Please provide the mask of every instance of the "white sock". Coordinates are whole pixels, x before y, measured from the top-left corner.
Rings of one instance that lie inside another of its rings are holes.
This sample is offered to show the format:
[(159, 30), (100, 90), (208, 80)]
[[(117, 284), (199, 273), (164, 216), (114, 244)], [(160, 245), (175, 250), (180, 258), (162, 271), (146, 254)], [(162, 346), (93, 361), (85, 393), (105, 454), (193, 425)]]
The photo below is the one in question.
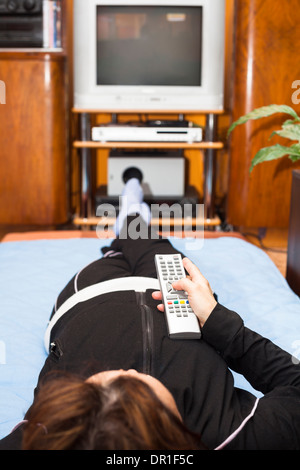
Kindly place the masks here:
[(144, 221), (149, 225), (151, 218), (151, 214), (149, 206), (143, 201), (143, 191), (139, 181), (137, 178), (132, 178), (128, 180), (123, 189), (121, 199), (121, 206), (120, 211), (114, 226), (114, 231), (116, 235), (118, 235), (123, 225), (124, 221), (128, 215), (132, 214), (133, 215), (140, 214)]

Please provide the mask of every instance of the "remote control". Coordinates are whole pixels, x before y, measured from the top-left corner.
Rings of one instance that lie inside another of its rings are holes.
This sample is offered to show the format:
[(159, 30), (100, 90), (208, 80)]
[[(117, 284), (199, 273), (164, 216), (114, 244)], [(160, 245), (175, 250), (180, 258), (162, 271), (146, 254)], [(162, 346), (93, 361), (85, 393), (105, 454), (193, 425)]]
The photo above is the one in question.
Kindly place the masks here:
[(186, 276), (182, 261), (181, 255), (179, 254), (169, 255), (159, 254), (154, 256), (158, 279), (160, 284), (165, 311), (165, 315), (170, 339), (197, 339), (201, 337), (201, 332), (198, 320), (189, 303), (187, 293), (184, 291), (177, 291), (172, 288), (172, 283), (176, 280), (180, 279)]

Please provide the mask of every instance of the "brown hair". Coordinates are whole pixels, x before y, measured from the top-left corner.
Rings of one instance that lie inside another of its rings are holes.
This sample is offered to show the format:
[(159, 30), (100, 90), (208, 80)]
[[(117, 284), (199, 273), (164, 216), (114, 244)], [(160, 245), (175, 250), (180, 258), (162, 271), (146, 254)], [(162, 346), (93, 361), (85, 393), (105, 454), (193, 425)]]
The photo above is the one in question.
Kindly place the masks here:
[(140, 380), (132, 377), (119, 377), (104, 386), (89, 382), (73, 376), (65, 376), (58, 379), (49, 381), (42, 385), (32, 406), (29, 410), (26, 417), (28, 421), (23, 431), (23, 450), (149, 450), (181, 450), (204, 449), (200, 437), (189, 431), (184, 425), (159, 399), (149, 386)]

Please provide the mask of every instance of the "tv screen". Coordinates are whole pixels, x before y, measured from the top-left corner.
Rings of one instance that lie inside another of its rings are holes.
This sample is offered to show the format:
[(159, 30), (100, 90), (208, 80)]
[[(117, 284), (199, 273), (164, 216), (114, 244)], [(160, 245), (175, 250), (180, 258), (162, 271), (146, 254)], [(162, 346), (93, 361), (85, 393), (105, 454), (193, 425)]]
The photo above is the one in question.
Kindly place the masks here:
[(74, 107), (80, 109), (92, 109), (114, 111), (180, 111), (223, 110), (225, 19), (225, 0), (74, 0)]
[(97, 85), (125, 85), (134, 86), (138, 85), (155, 86), (201, 86), (202, 30), (202, 7), (137, 6), (97, 6), (96, 22), (97, 42), (96, 52), (97, 56), (96, 77)]

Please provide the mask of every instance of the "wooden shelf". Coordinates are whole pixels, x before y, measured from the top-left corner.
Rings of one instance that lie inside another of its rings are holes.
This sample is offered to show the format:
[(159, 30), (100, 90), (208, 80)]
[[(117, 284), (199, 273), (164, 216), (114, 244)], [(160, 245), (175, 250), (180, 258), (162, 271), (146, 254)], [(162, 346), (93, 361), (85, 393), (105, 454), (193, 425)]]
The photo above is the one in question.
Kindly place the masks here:
[(11, 54), (24, 54), (34, 54), (32, 55), (39, 54), (56, 53), (60, 53), (64, 52), (63, 48), (62, 47), (56, 48), (25, 48), (2, 48), (4, 47), (0, 48), (0, 53)]
[(149, 114), (154, 115), (152, 114), (167, 115), (169, 114), (174, 115), (180, 115), (185, 114), (189, 115), (191, 114), (202, 115), (213, 114), (220, 115), (224, 113), (224, 109), (210, 110), (182, 110), (184, 109), (176, 110), (166, 110), (156, 109), (158, 110), (152, 109), (134, 109), (134, 108), (126, 110), (122, 109), (118, 109), (114, 110), (110, 109), (105, 110), (82, 108), (72, 108), (72, 112), (75, 114), (80, 114), (84, 113), (91, 114), (110, 114), (108, 115), (117, 114)]
[(117, 148), (152, 148), (154, 149), (159, 148), (161, 149), (166, 148), (170, 149), (174, 148), (187, 149), (216, 149), (214, 150), (222, 149), (224, 145), (222, 142), (205, 142), (205, 141), (193, 143), (181, 142), (120, 142), (106, 142), (84, 141), (75, 141), (73, 144), (75, 148), (86, 148), (95, 149), (100, 148), (104, 149)]
[[(84, 218), (76, 215), (73, 219), (73, 224), (80, 226), (106, 226), (111, 227), (114, 225), (116, 218), (100, 217), (92, 217)], [(151, 226), (163, 227), (178, 227), (178, 228), (183, 226), (183, 220), (179, 218), (169, 219), (168, 220), (161, 218), (153, 218), (151, 221)], [(186, 225), (199, 226), (210, 227), (214, 227), (219, 226), (221, 222), (219, 217), (215, 217), (211, 219), (202, 219), (194, 218), (190, 221), (186, 222)]]

